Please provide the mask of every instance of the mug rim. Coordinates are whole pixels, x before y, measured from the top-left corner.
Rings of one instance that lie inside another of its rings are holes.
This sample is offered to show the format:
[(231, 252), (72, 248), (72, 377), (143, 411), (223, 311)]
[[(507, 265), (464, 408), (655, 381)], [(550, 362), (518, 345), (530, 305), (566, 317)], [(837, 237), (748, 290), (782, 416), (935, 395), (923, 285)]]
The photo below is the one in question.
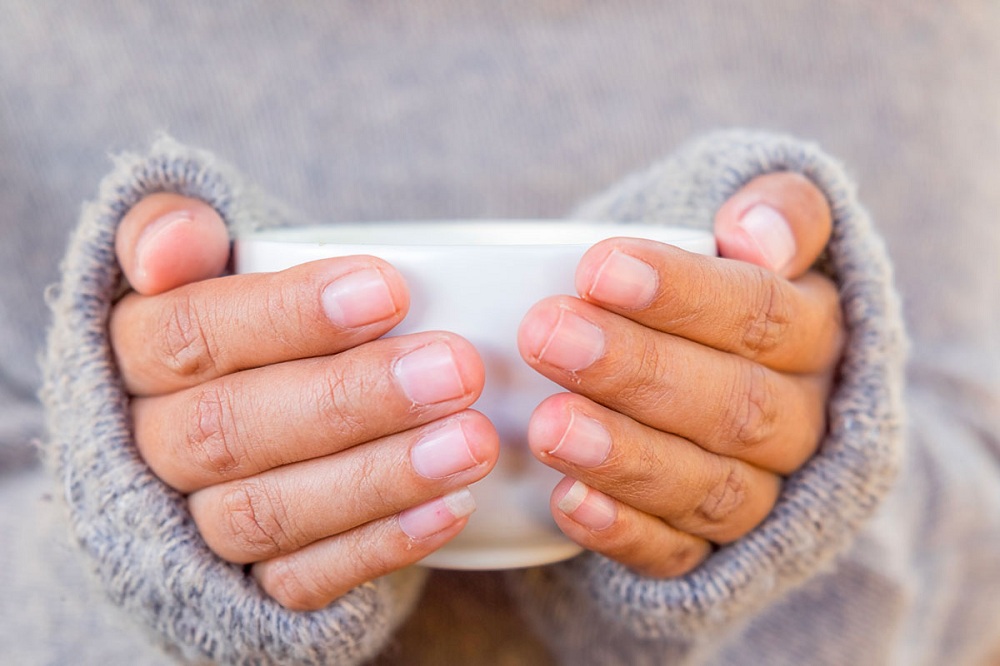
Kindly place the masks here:
[(236, 242), (257, 242), (317, 246), (332, 245), (424, 247), (444, 246), (449, 247), (513, 247), (587, 245), (612, 237), (638, 237), (672, 244), (703, 241), (715, 238), (708, 230), (662, 223), (640, 222), (618, 222), (606, 220), (548, 219), (490, 219), (408, 220), (394, 220), (363, 222), (337, 222), (290, 227), (277, 227), (236, 234)]

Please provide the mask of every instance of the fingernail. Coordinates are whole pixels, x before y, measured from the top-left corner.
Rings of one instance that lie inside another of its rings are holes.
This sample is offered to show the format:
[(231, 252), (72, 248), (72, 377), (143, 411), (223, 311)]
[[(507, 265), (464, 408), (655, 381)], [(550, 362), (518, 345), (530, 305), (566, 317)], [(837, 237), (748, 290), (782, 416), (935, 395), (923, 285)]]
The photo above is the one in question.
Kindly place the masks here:
[(144, 229), (136, 243), (135, 256), (135, 263), (137, 276), (145, 276), (146, 272), (147, 255), (151, 248), (155, 248), (155, 238), (170, 228), (193, 223), (194, 217), (190, 211), (184, 210), (177, 210), (166, 214), (156, 220)]
[(562, 309), (556, 322), (538, 354), (539, 359), (553, 366), (572, 372), (588, 368), (603, 355), (605, 343), (603, 332), (598, 327), (568, 310)]
[(582, 467), (594, 467), (604, 462), (610, 451), (612, 442), (610, 435), (604, 426), (596, 420), (571, 410), (569, 423), (562, 437), (555, 447), (548, 452), (552, 455)]
[(613, 500), (606, 495), (590, 488), (581, 482), (577, 480), (557, 503), (557, 507), (574, 520), (587, 528), (597, 531), (609, 528), (614, 522), (617, 516), (617, 509)]
[(739, 225), (762, 254), (772, 270), (779, 271), (787, 266), (794, 257), (796, 250), (795, 240), (787, 221), (781, 213), (773, 207), (763, 204), (757, 204), (746, 211), (739, 221)]
[(460, 519), (473, 513), (476, 507), (475, 501), (471, 493), (466, 487), (452, 493), (400, 513), (398, 517), (398, 523), (403, 532), (413, 539), (418, 540), (429, 537), (447, 528)]
[(339, 277), (324, 288), (321, 297), (323, 308), (331, 322), (342, 328), (350, 328), (362, 326), (381, 321), (393, 315), (397, 311), (390, 290), (381, 272), (373, 268), (366, 268)]
[(460, 397), (467, 393), (450, 346), (442, 342), (435, 342), (416, 349), (399, 358), (395, 363), (393, 369), (403, 391), (412, 402), (419, 405), (428, 405), (442, 402)]
[(589, 294), (592, 298), (607, 304), (629, 309), (636, 309), (648, 306), (652, 301), (657, 291), (658, 277), (653, 268), (645, 262), (614, 249), (605, 259), (596, 272)]
[(478, 462), (472, 452), (460, 421), (452, 422), (427, 434), (416, 443), (410, 452), (411, 462), (416, 472), (425, 478), (440, 479), (475, 466)]

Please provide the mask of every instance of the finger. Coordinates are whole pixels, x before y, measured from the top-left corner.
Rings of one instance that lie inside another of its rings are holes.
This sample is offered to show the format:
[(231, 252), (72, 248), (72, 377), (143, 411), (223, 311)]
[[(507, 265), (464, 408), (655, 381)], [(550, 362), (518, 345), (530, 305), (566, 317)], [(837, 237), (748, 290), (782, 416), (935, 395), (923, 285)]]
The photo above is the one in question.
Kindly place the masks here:
[(575, 286), (583, 299), (652, 328), (751, 359), (777, 370), (792, 372), (827, 371), (839, 356), (844, 336), (838, 292), (832, 281), (812, 272), (793, 283), (753, 265), (689, 253), (671, 246), (641, 239), (615, 238), (597, 244), (587, 252), (578, 267)]
[(533, 414), (529, 428), (529, 443), (535, 456), (544, 463), (619, 501), (640, 511), (662, 519), (675, 529), (717, 543), (729, 543), (748, 533), (766, 517), (776, 502), (781, 483), (777, 475), (734, 458), (713, 454), (680, 437), (657, 431), (575, 394), (559, 394), (544, 401)]
[(482, 414), (467, 411), (448, 419), (356, 447), (337, 454), (276, 468), (248, 478), (209, 487), (188, 496), (190, 511), (206, 543), (222, 558), (236, 563), (251, 563), (293, 552), (312, 543), (396, 513), (465, 486), (482, 478), (495, 465), (500, 445), (495, 429)]
[(655, 429), (681, 436), (712, 452), (733, 457), (781, 474), (791, 472), (812, 455), (825, 427), (825, 401), (830, 379), (824, 375), (785, 375), (756, 363), (676, 336), (662, 334), (577, 299), (564, 296), (544, 300), (532, 308), (521, 325), (518, 342), (522, 357), (537, 371), (561, 385)]
[(226, 226), (217, 212), (205, 202), (171, 193), (156, 193), (144, 198), (126, 213), (117, 230), (115, 244), (117, 258), (130, 285), (140, 294), (149, 295), (161, 293), (181, 285), (221, 275), (229, 260), (229, 240)]
[(319, 610), (357, 586), (417, 562), (455, 537), (467, 523), (467, 517), (475, 508), (474, 500), (467, 489), (462, 489), (390, 517), (368, 523), (346, 533), (322, 540), (293, 553), (257, 563), (252, 567), (252, 573), (264, 590), (285, 607), (297, 611)]
[(294, 359), (332, 354), (381, 336), (403, 319), (410, 301), (404, 279), (388, 264), (373, 257), (357, 256), (315, 261), (275, 273), (230, 276), (191, 284), (154, 297), (126, 296), (113, 310), (109, 326), (112, 344), (125, 385), (132, 395), (156, 395), (180, 390), (244, 369), (259, 367)]
[(585, 548), (602, 554), (623, 564), (643, 575), (658, 578), (679, 576), (692, 570), (711, 554), (711, 545), (705, 540), (677, 530), (657, 518), (618, 501), (568, 476), (556, 486), (551, 498), (551, 512), (558, 526), (568, 537)]
[(252, 476), (273, 467), (323, 456), (418, 426), (467, 408), (480, 396), (484, 381), (484, 366), (475, 349), (465, 339), (446, 333), (422, 333), (379, 340), (334, 356), (301, 360), (229, 375), (183, 392), (131, 401), (136, 447), (151, 469), (165, 482), (184, 493), (227, 481)]
[(721, 256), (751, 263), (766, 268), (783, 277), (795, 278), (804, 274), (817, 259), (829, 240), (832, 228), (832, 218), (829, 204), (821, 191), (806, 176), (791, 172), (778, 172), (757, 177), (744, 186), (718, 210), (715, 220), (715, 236)]

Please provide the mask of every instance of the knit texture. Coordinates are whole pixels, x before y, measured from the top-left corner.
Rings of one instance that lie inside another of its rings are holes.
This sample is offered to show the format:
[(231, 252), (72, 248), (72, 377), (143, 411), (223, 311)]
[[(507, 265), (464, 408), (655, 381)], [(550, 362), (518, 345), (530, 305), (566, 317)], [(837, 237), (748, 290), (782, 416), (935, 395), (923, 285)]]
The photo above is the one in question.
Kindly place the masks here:
[(821, 189), (830, 203), (834, 224), (824, 266), (839, 288), (848, 340), (835, 391), (829, 403), (828, 433), (815, 456), (785, 482), (779, 501), (767, 519), (747, 536), (715, 553), (701, 566), (684, 577), (660, 581), (639, 576), (612, 560), (592, 554), (562, 565), (510, 576), (535, 620), (549, 628), (544, 633), (561, 653), (592, 660), (595, 651), (608, 650), (597, 663), (633, 664), (649, 657), (640, 641), (607, 641), (604, 632), (592, 632), (568, 618), (578, 611), (580, 596), (597, 603), (602, 621), (641, 641), (670, 641), (669, 651), (683, 653), (693, 641), (715, 634), (773, 602), (817, 572), (853, 543), (854, 537), (890, 489), (902, 458), (902, 376), (906, 346), (900, 311), (885, 250), (841, 165), (813, 144), (778, 135), (740, 131), (715, 133), (682, 149), (678, 155), (624, 181), (621, 185), (581, 206), (575, 216), (635, 222), (655, 222), (711, 228), (716, 210), (734, 193), (757, 175), (788, 170), (806, 176)]
[(423, 574), (415, 569), (358, 587), (324, 610), (310, 613), (290, 612), (265, 595), (242, 567), (223, 562), (207, 548), (187, 510), (184, 498), (161, 482), (142, 461), (132, 443), (128, 405), (110, 349), (106, 324), (121, 276), (114, 254), (114, 233), (123, 215), (145, 195), (165, 190), (201, 199), (215, 208), (232, 229), (246, 229), (288, 223), (288, 213), (242, 182), (239, 176), (204, 152), (188, 149), (165, 137), (157, 142), (146, 156), (126, 155), (118, 159), (115, 170), (102, 182), (97, 200), (85, 207), (64, 262), (62, 283), (50, 294), (54, 321), (49, 337), (42, 396), (49, 413), (50, 434), (43, 453), (62, 483), (74, 533), (113, 602), (153, 630), (165, 648), (193, 662), (205, 659), (233, 664), (351, 664), (369, 659), (378, 651), (419, 594)]

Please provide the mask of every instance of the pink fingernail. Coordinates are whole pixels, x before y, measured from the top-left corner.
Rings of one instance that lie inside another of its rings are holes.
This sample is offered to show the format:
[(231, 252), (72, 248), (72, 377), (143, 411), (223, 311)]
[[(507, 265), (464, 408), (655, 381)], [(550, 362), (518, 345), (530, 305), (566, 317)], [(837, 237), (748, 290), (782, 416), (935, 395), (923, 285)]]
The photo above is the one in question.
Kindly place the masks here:
[(618, 250), (613, 250), (602, 263), (595, 274), (589, 295), (600, 302), (628, 309), (638, 309), (648, 306), (652, 301), (657, 291), (658, 277), (654, 269), (648, 264)]
[(560, 311), (558, 318), (539, 354), (539, 359), (549, 364), (567, 371), (574, 372), (588, 368), (604, 354), (605, 340), (602, 330), (576, 314), (564, 309)]
[(606, 495), (588, 487), (577, 479), (566, 493), (557, 503), (558, 508), (577, 522), (590, 529), (596, 531), (607, 529), (615, 522), (617, 515), (617, 508), (614, 501)]
[(393, 370), (406, 396), (414, 403), (420, 405), (428, 405), (442, 402), (460, 397), (467, 393), (450, 346), (443, 342), (434, 342), (411, 351), (396, 361)]
[(398, 523), (403, 532), (413, 539), (418, 540), (427, 538), (453, 525), (456, 521), (473, 513), (476, 507), (475, 501), (471, 493), (466, 487), (452, 493), (400, 513), (398, 517)]
[(137, 276), (144, 277), (148, 273), (145, 265), (147, 261), (147, 255), (151, 247), (155, 247), (154, 239), (170, 228), (194, 223), (194, 215), (188, 210), (177, 210), (166, 214), (149, 224), (142, 232), (136, 243), (135, 254), (135, 261)]
[(425, 478), (440, 479), (470, 468), (478, 463), (472, 452), (460, 421), (456, 420), (427, 434), (416, 443), (410, 452), (411, 462), (416, 472)]
[(559, 442), (548, 452), (552, 455), (582, 467), (594, 467), (604, 462), (610, 452), (612, 441), (607, 429), (600, 422), (571, 410), (569, 424)]
[(373, 268), (366, 268), (339, 277), (324, 288), (321, 298), (323, 307), (329, 319), (340, 328), (351, 328), (371, 324), (389, 318), (397, 311), (388, 286), (381, 272)]
[(773, 271), (779, 271), (787, 266), (794, 257), (796, 250), (796, 242), (786, 219), (778, 210), (765, 204), (756, 204), (745, 212), (739, 222), (739, 226), (758, 249)]

